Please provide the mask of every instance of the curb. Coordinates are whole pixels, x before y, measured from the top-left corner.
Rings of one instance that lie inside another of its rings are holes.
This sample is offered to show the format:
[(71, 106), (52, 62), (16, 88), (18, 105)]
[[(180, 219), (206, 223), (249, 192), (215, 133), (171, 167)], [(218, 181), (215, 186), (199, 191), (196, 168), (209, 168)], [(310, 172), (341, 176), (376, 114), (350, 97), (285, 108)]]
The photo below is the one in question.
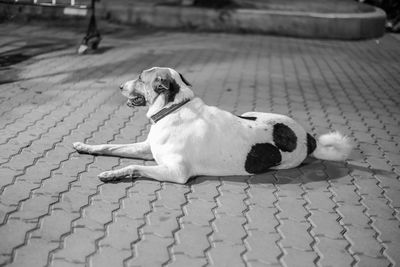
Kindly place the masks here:
[[(154, 27), (176, 29), (183, 29), (204, 31), (253, 33), (262, 34), (269, 34), (307, 38), (353, 40), (378, 38), (385, 34), (386, 13), (379, 8), (371, 7), (371, 12), (359, 13), (323, 13), (290, 11), (243, 9), (225, 9), (221, 10), (182, 6), (171, 6), (125, 3), (123, 5), (115, 3), (110, 4), (106, 1), (101, 1), (96, 7), (97, 13), (102, 18), (125, 24), (136, 25), (140, 24)], [(60, 8), (37, 6), (7, 6), (1, 3), (0, 12), (5, 10), (16, 16), (31, 16), (49, 18), (63, 18), (67, 17)], [(76, 16), (71, 19), (75, 20)]]
[(116, 6), (115, 5), (109, 6), (103, 4), (98, 6), (100, 12), (103, 16), (122, 23), (131, 24), (142, 24), (155, 27), (172, 28), (179, 28), (195, 30), (235, 32), (242, 32), (281, 35), (299, 37), (329, 39), (356, 40), (374, 38), (378, 38), (384, 35), (386, 16), (385, 12), (375, 7), (371, 7), (372, 12), (343, 14), (341, 13), (322, 13), (287, 11), (269, 10), (240, 9), (230, 10), (220, 10), (180, 6), (163, 6), (159, 5), (155, 6), (144, 5)]

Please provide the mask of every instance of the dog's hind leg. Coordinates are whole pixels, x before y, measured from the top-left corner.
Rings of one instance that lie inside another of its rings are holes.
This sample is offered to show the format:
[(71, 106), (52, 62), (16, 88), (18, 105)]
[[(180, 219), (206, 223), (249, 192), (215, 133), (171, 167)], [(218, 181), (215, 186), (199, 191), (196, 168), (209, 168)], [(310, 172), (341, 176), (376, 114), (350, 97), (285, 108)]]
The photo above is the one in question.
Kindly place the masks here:
[(150, 148), (149, 142), (143, 142), (131, 144), (112, 144), (90, 145), (79, 142), (73, 143), (73, 146), (78, 152), (83, 153), (102, 155), (106, 155), (122, 157), (133, 158), (139, 158), (143, 159), (152, 160), (153, 158)]
[(132, 165), (116, 170), (103, 172), (98, 175), (99, 179), (105, 182), (114, 180), (128, 176), (130, 176), (133, 178), (142, 177), (151, 178), (160, 181), (172, 182), (175, 183), (184, 184), (190, 177), (186, 167), (182, 165), (170, 167), (165, 165), (148, 166), (136, 165)]

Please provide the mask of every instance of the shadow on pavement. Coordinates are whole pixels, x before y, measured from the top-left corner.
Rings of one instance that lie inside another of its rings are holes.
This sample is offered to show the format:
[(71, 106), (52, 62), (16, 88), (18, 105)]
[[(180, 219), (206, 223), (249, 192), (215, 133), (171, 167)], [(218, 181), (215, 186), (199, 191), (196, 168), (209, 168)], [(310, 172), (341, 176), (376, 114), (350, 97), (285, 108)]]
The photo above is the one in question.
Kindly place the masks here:
[[(220, 177), (216, 176), (199, 176), (191, 178), (187, 183), (187, 185), (192, 185), (199, 184), (210, 181), (216, 182), (220, 181), (227, 182), (231, 182), (255, 184), (275, 184), (279, 185), (290, 184), (306, 184), (314, 182), (326, 181), (330, 181), (343, 178), (355, 171), (360, 171), (368, 173), (372, 175), (376, 174), (387, 175), (391, 173), (384, 170), (369, 168), (341, 162), (335, 162), (321, 161), (313, 159), (308, 159), (299, 167), (286, 170), (271, 171), (261, 174), (250, 176), (224, 176)], [(133, 179), (128, 177), (112, 181), (106, 183), (108, 184), (131, 183), (135, 180), (156, 181), (152, 179), (142, 177)], [(308, 170), (304, 170), (305, 167)]]
[[(13, 66), (26, 61), (36, 56), (70, 48), (70, 47), (76, 45), (70, 41), (61, 39), (48, 39), (44, 40), (41, 37), (40, 40), (33, 39), (27, 40), (21, 39), (10, 42), (0, 46), (0, 49), (7, 47), (17, 46), (17, 47), (0, 53), (0, 84), (4, 84), (19, 81), (19, 69)], [(25, 43), (22, 46), (21, 43)]]

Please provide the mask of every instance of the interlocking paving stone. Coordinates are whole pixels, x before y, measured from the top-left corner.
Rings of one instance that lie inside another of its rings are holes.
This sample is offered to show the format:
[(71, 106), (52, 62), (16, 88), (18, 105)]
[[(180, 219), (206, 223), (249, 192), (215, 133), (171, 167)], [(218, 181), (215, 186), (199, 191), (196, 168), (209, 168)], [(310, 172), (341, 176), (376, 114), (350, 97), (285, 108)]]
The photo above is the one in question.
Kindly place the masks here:
[(282, 259), (284, 267), (285, 266), (310, 266), (314, 265), (314, 261), (315, 261), (317, 257), (314, 251), (307, 251), (299, 250), (295, 248), (285, 248), (287, 255), (284, 256), (284, 259)]
[(249, 230), (249, 235), (246, 239), (247, 248), (248, 250), (243, 257), (250, 266), (256, 265), (256, 263), (262, 264), (275, 265), (279, 264), (278, 258), (282, 253), (280, 249), (276, 245), (276, 241), (279, 240), (279, 234), (273, 232), (273, 226), (271, 232), (267, 232), (256, 230)]
[(320, 253), (321, 257), (317, 262), (322, 266), (350, 266), (353, 262), (354, 258), (350, 256), (346, 249), (349, 244), (344, 238), (340, 239), (332, 239), (328, 237), (318, 236), (317, 246)]
[(312, 210), (310, 219), (314, 225), (314, 226), (312, 230), (315, 235), (319, 237), (321, 236), (326, 237), (328, 237), (334, 239), (339, 239), (343, 238), (342, 234), (343, 228), (343, 226), (338, 223), (339, 217), (339, 215), (333, 211), (329, 212), (316, 210)]
[[(23, 26), (4, 22), (0, 30), (2, 51), (23, 50), (25, 41), (40, 45), (48, 41), (60, 47), (54, 51), (48, 46), (38, 49), (38, 55), (9, 67), (6, 73), (15, 73), (13, 80), (0, 86), (0, 266), (282, 266), (396, 266), (400, 264), (400, 110), (399, 41), (388, 34), (377, 43), (374, 39), (352, 42), (311, 40), (269, 36), (155, 31), (105, 24), (106, 32), (100, 53), (81, 56), (75, 55), (74, 45), (81, 35), (72, 28), (48, 27), (38, 22)], [(117, 183), (103, 183), (95, 177), (102, 171), (119, 168), (132, 164), (155, 164), (147, 161), (77, 154), (72, 147), (72, 142), (81, 141), (92, 143), (127, 143), (145, 140), (149, 127), (145, 109), (129, 109), (118, 91), (118, 84), (135, 77), (141, 70), (153, 66), (168, 66), (176, 68), (193, 84), (194, 90), (205, 102), (239, 114), (252, 110), (287, 114), (298, 120), (313, 136), (337, 129), (349, 136), (356, 146), (346, 164), (309, 159), (300, 168), (268, 172), (262, 175), (231, 177), (196, 177), (184, 185), (162, 183), (146, 179), (126, 179)], [(0, 71), (0, 81), (6, 78)]]

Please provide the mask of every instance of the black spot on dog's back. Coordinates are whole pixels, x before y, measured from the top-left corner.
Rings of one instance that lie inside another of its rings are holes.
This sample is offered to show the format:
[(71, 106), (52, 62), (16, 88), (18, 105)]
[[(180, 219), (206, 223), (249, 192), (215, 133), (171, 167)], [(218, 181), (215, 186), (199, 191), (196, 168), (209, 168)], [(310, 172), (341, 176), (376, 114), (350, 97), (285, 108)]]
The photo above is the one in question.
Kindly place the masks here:
[(291, 152), (295, 150), (297, 146), (297, 137), (293, 130), (289, 128), (289, 127), (282, 123), (278, 123), (274, 125), (273, 130), (273, 140), (276, 146), (282, 151), (287, 152)]
[(317, 145), (316, 142), (315, 138), (309, 134), (307, 132), (307, 154), (309, 155), (314, 152), (314, 149), (315, 151)]
[(260, 143), (252, 146), (251, 150), (248, 152), (245, 164), (245, 170), (249, 173), (253, 174), (257, 174), (265, 172), (270, 168), (279, 165), (282, 159), (281, 153), (277, 147), (269, 143)]
[(242, 119), (255, 121), (257, 118), (258, 117), (248, 116), (237, 116)]

